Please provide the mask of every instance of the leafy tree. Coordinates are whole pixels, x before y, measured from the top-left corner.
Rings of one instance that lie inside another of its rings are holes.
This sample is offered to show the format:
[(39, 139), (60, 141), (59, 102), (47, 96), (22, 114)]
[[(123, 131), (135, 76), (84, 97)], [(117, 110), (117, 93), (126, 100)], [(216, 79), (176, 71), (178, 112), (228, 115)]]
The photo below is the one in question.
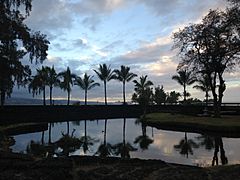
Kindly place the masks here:
[(185, 69), (186, 70), (182, 70), (178, 71), (178, 75), (176, 75), (172, 76), (172, 79), (176, 81), (181, 85), (182, 85), (184, 90), (183, 93), (184, 99), (184, 103), (186, 100), (186, 96), (187, 98), (188, 94), (186, 90), (186, 86), (191, 85), (196, 81), (195, 77), (192, 76), (191, 72), (189, 72)]
[(46, 103), (46, 88), (48, 75), (47, 68), (43, 66), (42, 67), (41, 69), (37, 69), (37, 71), (36, 75), (31, 78), (33, 79), (30, 79), (29, 87), (27, 88), (29, 88), (29, 92), (31, 92), (32, 90), (33, 97), (36, 93), (36, 95), (41, 93), (42, 91), (43, 93), (43, 104), (45, 107)]
[(72, 88), (70, 87), (72, 87), (74, 83), (74, 79), (76, 79), (76, 75), (72, 73), (71, 72), (69, 67), (67, 67), (67, 70), (59, 73), (58, 76), (60, 79), (60, 84), (59, 84), (61, 89), (64, 89), (62, 90), (67, 91), (68, 97), (67, 101), (67, 105), (71, 104), (70, 103), (70, 95)]
[(180, 93), (175, 91), (171, 91), (171, 92), (167, 94), (167, 97), (166, 102), (169, 103), (177, 103), (179, 99), (181, 96), (181, 94)]
[(51, 67), (53, 68), (47, 67), (46, 66), (47, 76), (47, 85), (48, 85), (50, 89), (49, 94), (50, 92), (50, 105), (53, 105), (52, 96), (52, 91), (54, 86), (59, 86), (60, 80), (59, 82), (58, 76), (54, 68), (54, 66)]
[[(31, 0), (0, 0), (0, 21), (1, 25), (0, 32), (0, 86), (1, 102), (1, 106), (3, 106), (5, 101), (5, 96), (10, 97), (13, 88), (15, 83), (19, 86), (25, 85), (29, 76), (32, 75), (29, 66), (22, 64), (21, 59), (25, 58), (29, 58), (32, 63), (33, 59), (37, 63), (42, 62), (46, 59), (49, 41), (46, 39), (46, 35), (42, 34), (39, 32), (33, 32), (24, 24), (24, 20), (30, 15), (31, 7)], [(21, 7), (22, 11), (19, 10)]]
[(138, 103), (138, 95), (135, 93), (133, 93), (132, 98), (131, 98), (133, 103)]
[(127, 67), (122, 65), (120, 70), (114, 70), (114, 71), (116, 75), (116, 79), (123, 83), (123, 103), (126, 104), (125, 90), (126, 82), (128, 82), (132, 80), (132, 79), (138, 75), (135, 74), (130, 72), (130, 67)]
[(167, 95), (164, 90), (163, 86), (159, 87), (160, 86), (156, 87), (155, 88), (154, 100), (157, 105), (161, 105), (162, 103), (165, 104), (167, 99)]
[(102, 64), (100, 64), (98, 69), (96, 70), (94, 70), (100, 80), (103, 81), (104, 85), (105, 102), (105, 105), (107, 105), (107, 85), (106, 85), (108, 81), (109, 81), (116, 78), (116, 76), (115, 76), (113, 71), (111, 70), (110, 65), (108, 66), (105, 64), (100, 65)]
[(226, 86), (224, 78), (224, 73), (227, 71), (233, 71), (237, 64), (239, 64), (240, 58), (240, 18), (239, 20), (240, 12), (240, 8), (230, 8), (225, 11), (215, 10), (211, 10), (203, 19), (201, 23), (197, 24), (193, 24), (186, 27), (178, 32), (174, 34), (174, 47), (180, 49), (179, 55), (183, 58), (179, 64), (178, 70), (187, 66), (190, 71), (197, 72), (204, 72), (209, 79), (211, 89), (214, 101), (214, 113), (215, 117), (220, 117), (220, 112), (222, 100)]
[(95, 83), (93, 79), (93, 76), (86, 75), (88, 74), (86, 73), (85, 73), (83, 78), (79, 77), (76, 77), (75, 84), (76, 85), (77, 85), (82, 89), (85, 91), (85, 105), (87, 105), (87, 94), (88, 90), (92, 90), (91, 89), (97, 86), (101, 86), (100, 85), (99, 83)]

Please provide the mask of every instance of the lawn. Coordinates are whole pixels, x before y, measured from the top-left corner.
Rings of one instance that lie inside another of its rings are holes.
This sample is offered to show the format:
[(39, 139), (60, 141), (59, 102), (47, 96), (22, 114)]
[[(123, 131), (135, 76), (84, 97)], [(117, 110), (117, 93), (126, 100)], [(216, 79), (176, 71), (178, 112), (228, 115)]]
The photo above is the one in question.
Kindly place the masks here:
[(207, 117), (203, 117), (184, 115), (180, 114), (162, 113), (153, 113), (151, 114), (147, 114), (144, 120), (143, 118), (143, 121), (147, 124), (151, 126), (156, 126), (154, 127), (160, 128), (164, 126), (172, 127), (191, 128), (197, 130), (205, 131), (224, 132), (235, 132), (233, 133), (239, 132), (240, 134), (240, 116), (229, 116), (231, 115), (225, 116), (220, 117), (222, 118)]

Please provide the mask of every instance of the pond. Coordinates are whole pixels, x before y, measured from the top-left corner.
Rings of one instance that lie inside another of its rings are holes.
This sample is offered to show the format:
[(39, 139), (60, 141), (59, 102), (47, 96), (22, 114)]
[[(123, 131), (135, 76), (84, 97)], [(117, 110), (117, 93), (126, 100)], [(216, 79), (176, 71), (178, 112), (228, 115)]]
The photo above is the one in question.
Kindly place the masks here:
[(159, 159), (168, 162), (189, 165), (202, 166), (206, 166), (226, 164), (240, 164), (240, 156), (239, 152), (240, 146), (240, 138), (224, 138), (219, 135), (214, 137), (195, 133), (168, 131), (144, 126), (136, 119), (132, 118), (127, 119), (121, 118), (123, 119), (115, 119), (87, 121), (50, 123), (46, 124), (45, 129), (39, 132), (30, 133), (12, 136), (12, 143), (10, 143), (8, 149), (14, 152), (29, 153), (38, 156), (56, 156), (79, 155), (116, 156), (146, 159)]

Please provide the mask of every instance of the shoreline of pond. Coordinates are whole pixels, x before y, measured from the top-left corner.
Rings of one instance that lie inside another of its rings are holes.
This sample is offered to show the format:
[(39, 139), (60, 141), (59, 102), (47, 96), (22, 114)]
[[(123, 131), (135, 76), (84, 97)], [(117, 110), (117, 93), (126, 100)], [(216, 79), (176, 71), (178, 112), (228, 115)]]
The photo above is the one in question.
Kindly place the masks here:
[(74, 156), (66, 157), (46, 158), (38, 159), (28, 155), (15, 153), (0, 152), (0, 179), (40, 179), (44, 177), (45, 180), (52, 179), (76, 179), (82, 178), (91, 180), (100, 179), (166, 179), (194, 179), (196, 180), (209, 179), (210, 176), (212, 180), (230, 179), (237, 180), (240, 176), (240, 165), (232, 165), (211, 167), (203, 168), (192, 166), (168, 163), (158, 160), (123, 159), (114, 157), (102, 158), (95, 156), (92, 157), (88, 156)]

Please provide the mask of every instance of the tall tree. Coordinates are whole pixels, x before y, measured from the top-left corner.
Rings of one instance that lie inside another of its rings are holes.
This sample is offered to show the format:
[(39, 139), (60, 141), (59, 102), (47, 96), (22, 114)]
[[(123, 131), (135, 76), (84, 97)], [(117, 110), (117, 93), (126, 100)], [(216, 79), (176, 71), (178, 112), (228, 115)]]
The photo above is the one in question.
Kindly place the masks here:
[(183, 93), (184, 98), (184, 102), (186, 102), (186, 98), (189, 93), (187, 93), (186, 88), (189, 85), (191, 85), (196, 81), (195, 76), (194, 78), (189, 70), (189, 72), (185, 69), (186, 70), (181, 70), (177, 72), (179, 74), (177, 75), (172, 76), (172, 79), (176, 81), (181, 85), (182, 85), (184, 90)]
[(87, 75), (87, 73), (85, 73), (83, 78), (79, 77), (76, 77), (75, 84), (76, 85), (77, 85), (82, 89), (84, 90), (85, 94), (85, 105), (87, 105), (87, 94), (88, 90), (90, 90), (95, 87), (98, 86), (100, 86), (100, 84), (95, 82), (93, 79), (93, 76)]
[(135, 74), (130, 72), (130, 67), (124, 66), (122, 65), (120, 70), (114, 70), (114, 71), (116, 75), (116, 79), (123, 83), (123, 103), (125, 106), (126, 102), (125, 91), (126, 82), (128, 82), (132, 80), (132, 79), (138, 75)]
[(55, 86), (59, 86), (60, 80), (59, 82), (58, 76), (54, 68), (54, 66), (51, 67), (53, 68), (47, 67), (46, 66), (47, 76), (47, 85), (49, 86), (50, 100), (50, 105), (53, 105), (52, 96), (53, 87)]
[(144, 114), (143, 115), (147, 114), (146, 113), (146, 109), (147, 105), (148, 105), (152, 102), (152, 98), (153, 94), (151, 87), (153, 85), (152, 81), (148, 80), (147, 79), (147, 75), (145, 76), (141, 76), (139, 80), (140, 81), (134, 80), (133, 82), (135, 83), (135, 87), (134, 89), (136, 93), (137, 97), (137, 99), (138, 103), (142, 106)]
[(166, 102), (169, 103), (177, 103), (179, 99), (181, 96), (181, 94), (180, 93), (175, 91), (171, 91), (170, 93), (167, 93), (167, 97)]
[(224, 73), (227, 71), (233, 71), (236, 66), (240, 61), (240, 18), (239, 20), (240, 12), (240, 8), (230, 8), (225, 11), (215, 10), (211, 10), (203, 19), (201, 23), (188, 26), (173, 35), (175, 40), (174, 47), (179, 49), (179, 55), (183, 57), (180, 63), (178, 68), (180, 69), (183, 67), (188, 66), (189, 70), (199, 72), (205, 72), (208, 77), (210, 81), (210, 85), (214, 101), (214, 113), (215, 117), (220, 117), (220, 112), (222, 100), (226, 86), (224, 78)]
[(35, 76), (34, 75), (30, 81), (29, 85), (28, 89), (29, 87), (29, 92), (31, 92), (32, 90), (33, 97), (36, 93), (36, 95), (41, 93), (42, 91), (43, 93), (43, 104), (45, 107), (46, 103), (46, 88), (48, 75), (46, 66), (45, 68), (43, 65), (41, 69), (37, 69), (37, 72)]
[[(15, 84), (19, 85), (25, 85), (27, 78), (31, 75), (29, 66), (22, 64), (21, 59), (24, 57), (29, 58), (31, 62), (35, 59), (35, 63), (42, 62), (46, 59), (49, 41), (46, 39), (46, 35), (44, 35), (39, 32), (33, 32), (24, 24), (24, 20), (29, 16), (32, 6), (32, 0), (0, 0), (0, 22), (1, 26), (0, 31), (0, 83), (1, 105), (4, 105), (6, 95), (10, 97), (13, 88)], [(19, 10), (21, 7), (22, 11)]]
[(111, 70), (110, 65), (108, 66), (105, 64), (100, 65), (102, 64), (100, 64), (98, 69), (96, 70), (94, 70), (100, 80), (103, 81), (104, 85), (104, 89), (105, 101), (105, 105), (107, 105), (107, 82), (113, 79), (115, 79), (115, 76), (113, 71)]
[(60, 79), (60, 84), (59, 84), (61, 89), (64, 89), (62, 90), (67, 91), (67, 105), (71, 104), (70, 103), (70, 95), (72, 88), (70, 87), (72, 87), (74, 83), (74, 79), (76, 79), (76, 75), (72, 73), (71, 72), (69, 67), (67, 67), (67, 70), (59, 73), (58, 76)]

